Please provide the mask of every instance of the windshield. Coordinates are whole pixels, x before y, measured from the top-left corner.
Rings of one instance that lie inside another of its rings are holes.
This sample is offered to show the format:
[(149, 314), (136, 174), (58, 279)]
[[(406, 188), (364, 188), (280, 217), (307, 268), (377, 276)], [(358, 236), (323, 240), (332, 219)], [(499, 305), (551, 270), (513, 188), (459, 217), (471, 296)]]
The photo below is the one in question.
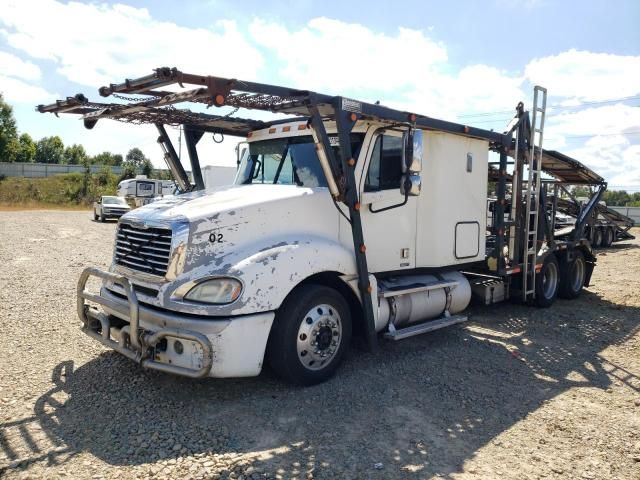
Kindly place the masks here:
[(111, 204), (126, 205), (126, 200), (125, 202), (124, 198), (112, 196), (104, 196), (103, 199), (103, 203), (107, 204)]
[[(235, 183), (240, 184), (275, 184), (294, 185), (306, 187), (327, 187), (326, 179), (316, 153), (312, 135), (251, 142), (245, 151), (243, 157)], [(353, 156), (357, 158), (365, 134), (351, 134)], [(335, 154), (340, 158), (336, 135), (329, 137)]]

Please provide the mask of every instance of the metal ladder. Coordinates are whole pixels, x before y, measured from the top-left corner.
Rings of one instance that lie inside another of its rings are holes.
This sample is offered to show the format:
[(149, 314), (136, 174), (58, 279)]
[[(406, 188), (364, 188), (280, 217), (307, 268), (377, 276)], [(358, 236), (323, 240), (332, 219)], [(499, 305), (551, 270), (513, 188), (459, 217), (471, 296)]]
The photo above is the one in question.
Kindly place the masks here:
[(536, 263), (538, 251), (538, 235), (541, 180), (541, 167), (543, 135), (546, 112), (547, 90), (539, 86), (535, 86), (534, 93), (533, 112), (529, 144), (530, 150), (528, 161), (528, 178), (526, 190), (524, 197), (526, 204), (525, 229), (523, 260), (523, 285), (522, 292), (524, 301), (535, 298)]

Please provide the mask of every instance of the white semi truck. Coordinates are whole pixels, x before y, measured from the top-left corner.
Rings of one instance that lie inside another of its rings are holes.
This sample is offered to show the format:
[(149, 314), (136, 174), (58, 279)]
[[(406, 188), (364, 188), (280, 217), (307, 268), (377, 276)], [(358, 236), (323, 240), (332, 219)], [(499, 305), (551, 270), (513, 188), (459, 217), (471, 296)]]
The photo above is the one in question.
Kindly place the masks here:
[[(473, 294), (487, 305), (515, 297), (542, 307), (550, 306), (558, 295), (574, 299), (588, 282), (596, 260), (586, 238), (554, 240), (542, 171), (563, 181), (557, 158), (542, 149), (546, 91), (536, 86), (532, 120), (520, 103), (513, 121), (503, 134), (348, 99), (270, 85), (186, 73), (162, 67), (150, 75), (101, 88), (100, 95), (148, 95), (149, 100), (128, 105), (90, 102), (81, 94), (38, 109), (42, 112), (79, 113), (88, 129), (104, 118), (157, 125), (160, 146), (182, 192), (172, 198), (158, 201), (124, 215), (118, 225), (110, 271), (89, 267), (82, 273), (78, 286), (78, 312), (85, 334), (149, 368), (192, 377), (238, 377), (259, 375), (266, 360), (286, 380), (301, 384), (319, 383), (334, 374), (354, 336), (373, 349), (382, 338), (397, 340), (462, 322)], [(196, 146), (205, 134), (236, 136), (246, 140), (235, 184), (205, 192)], [(290, 114), (290, 119), (267, 122), (234, 117), (225, 112), (218, 116), (165, 107), (182, 101)], [(194, 179), (191, 184), (164, 129), (166, 124), (183, 124)], [(497, 197), (491, 216), (487, 217), (488, 151), (498, 152)], [(103, 279), (100, 293), (88, 292), (84, 286), (91, 275)], [(168, 85), (185, 87), (178, 94), (163, 90)]]

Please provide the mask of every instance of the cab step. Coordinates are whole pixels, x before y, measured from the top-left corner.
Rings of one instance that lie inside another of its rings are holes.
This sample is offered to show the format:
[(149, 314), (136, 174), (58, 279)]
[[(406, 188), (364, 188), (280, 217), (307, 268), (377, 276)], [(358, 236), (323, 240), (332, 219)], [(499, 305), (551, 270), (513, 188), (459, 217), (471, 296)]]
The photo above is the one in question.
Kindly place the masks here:
[(467, 321), (468, 317), (464, 315), (451, 315), (432, 320), (422, 323), (412, 325), (401, 329), (396, 329), (391, 323), (389, 326), (389, 330), (384, 335), (384, 337), (395, 341), (436, 330)]

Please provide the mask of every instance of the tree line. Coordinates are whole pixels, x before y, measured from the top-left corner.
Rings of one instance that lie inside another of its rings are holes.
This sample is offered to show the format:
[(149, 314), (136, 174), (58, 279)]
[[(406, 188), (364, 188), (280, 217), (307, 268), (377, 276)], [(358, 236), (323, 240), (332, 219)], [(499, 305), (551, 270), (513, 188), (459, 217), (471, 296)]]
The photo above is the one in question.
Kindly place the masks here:
[[(19, 134), (12, 107), (4, 101), (2, 94), (0, 92), (0, 162), (13, 162), (36, 163), (80, 165), (88, 166), (92, 164), (123, 167), (123, 173), (121, 178), (132, 178), (139, 172), (150, 177), (154, 174), (153, 164), (139, 148), (131, 148), (124, 158), (121, 154), (116, 154), (106, 151), (93, 156), (88, 155), (82, 145), (76, 144), (65, 146), (60, 136), (48, 136), (36, 141), (26, 132)], [(170, 173), (157, 171), (154, 176), (161, 176), (170, 179)]]
[[(640, 207), (640, 192), (629, 193), (624, 190), (606, 190), (600, 199), (608, 206), (639, 207)], [(591, 189), (587, 187), (573, 187), (572, 194), (577, 197), (591, 197), (592, 193)]]

